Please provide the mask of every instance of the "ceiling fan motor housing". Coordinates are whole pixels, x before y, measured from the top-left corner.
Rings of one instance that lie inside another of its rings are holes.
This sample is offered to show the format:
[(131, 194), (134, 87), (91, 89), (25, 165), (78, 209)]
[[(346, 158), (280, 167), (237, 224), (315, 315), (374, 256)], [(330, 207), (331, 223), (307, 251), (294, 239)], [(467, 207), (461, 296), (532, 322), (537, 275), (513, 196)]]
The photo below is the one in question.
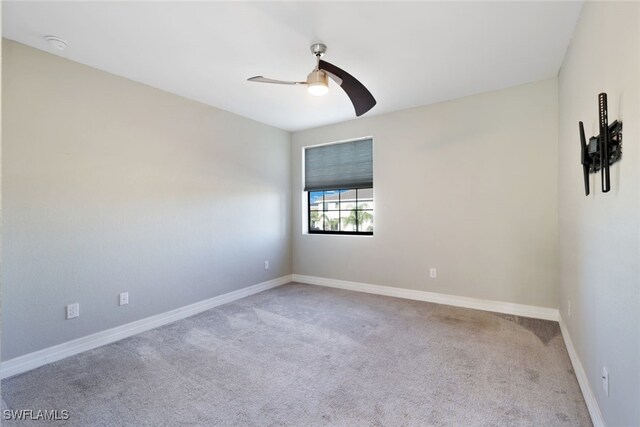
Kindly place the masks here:
[(328, 77), (326, 73), (320, 70), (313, 70), (307, 77), (307, 83), (310, 85), (318, 84), (326, 86), (328, 86)]

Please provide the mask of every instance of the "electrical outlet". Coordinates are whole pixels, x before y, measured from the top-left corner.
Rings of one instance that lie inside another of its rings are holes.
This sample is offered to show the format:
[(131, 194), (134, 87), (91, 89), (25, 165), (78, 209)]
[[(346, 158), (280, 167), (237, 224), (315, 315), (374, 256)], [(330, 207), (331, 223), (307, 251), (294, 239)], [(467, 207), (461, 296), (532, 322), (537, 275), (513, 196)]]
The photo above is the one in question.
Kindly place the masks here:
[(124, 292), (119, 294), (119, 304), (120, 306), (127, 305), (129, 302), (129, 297), (128, 292)]
[(568, 300), (567, 305), (567, 313), (569, 318), (571, 318), (572, 314), (572, 311), (571, 300)]
[(435, 268), (430, 268), (430, 278), (436, 278), (437, 276), (437, 269)]
[(79, 317), (79, 303), (74, 303), (66, 306), (66, 320), (74, 318)]
[(269, 262), (270, 261), (266, 260), (264, 262), (264, 269), (267, 270), (269, 269)]
[(609, 374), (605, 366), (602, 369), (602, 385), (606, 396), (609, 397)]

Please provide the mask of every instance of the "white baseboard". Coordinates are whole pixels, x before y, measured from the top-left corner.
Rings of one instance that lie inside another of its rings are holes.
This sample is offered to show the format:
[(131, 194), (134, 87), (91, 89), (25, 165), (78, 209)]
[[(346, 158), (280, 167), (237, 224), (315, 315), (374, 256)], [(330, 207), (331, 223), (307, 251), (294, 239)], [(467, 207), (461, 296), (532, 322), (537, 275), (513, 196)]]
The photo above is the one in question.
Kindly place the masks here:
[(563, 338), (576, 376), (593, 423), (594, 427), (605, 427), (604, 419), (603, 418), (596, 399), (587, 377), (587, 375), (577, 354), (570, 335), (562, 316), (559, 316), (559, 322)]
[(547, 320), (559, 321), (559, 314), (558, 309), (504, 302), (422, 291), (354, 282), (303, 275), (293, 274), (293, 281), (310, 284), (368, 293), (422, 301), (494, 312)]
[(176, 309), (83, 337), (31, 353), (8, 360), (0, 362), (0, 378), (7, 378), (76, 354), (99, 347), (172, 322), (189, 317), (215, 307), (291, 282), (293, 276), (287, 275), (279, 278), (267, 281), (208, 299)]

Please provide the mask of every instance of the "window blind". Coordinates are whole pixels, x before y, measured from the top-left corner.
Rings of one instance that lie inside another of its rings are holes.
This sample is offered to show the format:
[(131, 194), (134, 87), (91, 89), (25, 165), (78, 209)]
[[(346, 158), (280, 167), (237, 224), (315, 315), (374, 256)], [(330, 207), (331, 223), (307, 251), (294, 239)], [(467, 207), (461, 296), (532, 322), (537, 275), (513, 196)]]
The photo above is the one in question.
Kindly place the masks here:
[(305, 191), (330, 190), (360, 188), (368, 188), (373, 187), (372, 146), (372, 138), (309, 148), (305, 149)]

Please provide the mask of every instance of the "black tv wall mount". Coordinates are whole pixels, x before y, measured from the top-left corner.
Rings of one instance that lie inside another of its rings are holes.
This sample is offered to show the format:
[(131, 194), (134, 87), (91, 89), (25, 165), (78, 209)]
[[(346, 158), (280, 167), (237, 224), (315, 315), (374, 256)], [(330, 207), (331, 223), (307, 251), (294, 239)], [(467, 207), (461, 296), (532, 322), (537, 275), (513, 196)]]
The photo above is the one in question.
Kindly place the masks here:
[(596, 173), (601, 170), (601, 178), (602, 192), (606, 193), (610, 191), (610, 165), (620, 160), (622, 153), (622, 122), (616, 120), (609, 125), (608, 120), (607, 93), (601, 93), (598, 95), (599, 111), (599, 135), (590, 137), (587, 145), (584, 130), (584, 126), (582, 121), (579, 122), (580, 139), (581, 149), (581, 163), (583, 167), (583, 175), (585, 191), (585, 195), (590, 195), (589, 177), (589, 173)]

